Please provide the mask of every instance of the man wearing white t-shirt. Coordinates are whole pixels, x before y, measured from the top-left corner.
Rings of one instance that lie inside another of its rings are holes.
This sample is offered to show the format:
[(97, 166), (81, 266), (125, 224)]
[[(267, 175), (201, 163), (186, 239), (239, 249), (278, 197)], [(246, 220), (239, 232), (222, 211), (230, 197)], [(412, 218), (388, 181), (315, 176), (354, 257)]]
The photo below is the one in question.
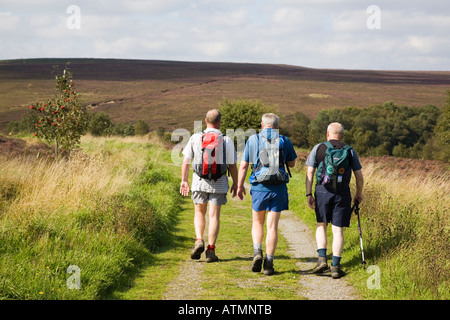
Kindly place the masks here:
[(216, 133), (223, 137), (223, 147), (224, 157), (233, 181), (230, 191), (234, 197), (237, 191), (237, 169), (236, 164), (237, 156), (234, 146), (233, 140), (226, 136), (223, 136), (219, 129), (221, 124), (221, 115), (218, 110), (214, 109), (207, 112), (205, 120), (207, 127), (203, 132), (192, 135), (183, 151), (184, 159), (182, 166), (182, 180), (180, 188), (180, 193), (184, 196), (188, 196), (190, 189), (192, 192), (192, 197), (195, 207), (194, 224), (196, 236), (195, 245), (191, 254), (192, 259), (200, 259), (201, 254), (205, 249), (203, 238), (205, 226), (205, 218), (208, 202), (209, 204), (209, 217), (208, 240), (208, 246), (205, 253), (207, 262), (214, 262), (219, 260), (215, 253), (215, 245), (219, 231), (220, 221), (220, 212), (221, 206), (227, 202), (227, 195), (229, 187), (227, 173), (216, 179), (210, 179), (207, 177), (200, 177), (198, 173), (194, 170), (191, 189), (189, 187), (188, 177), (189, 175), (189, 167), (192, 161), (193, 168), (203, 158), (202, 145), (203, 134)]

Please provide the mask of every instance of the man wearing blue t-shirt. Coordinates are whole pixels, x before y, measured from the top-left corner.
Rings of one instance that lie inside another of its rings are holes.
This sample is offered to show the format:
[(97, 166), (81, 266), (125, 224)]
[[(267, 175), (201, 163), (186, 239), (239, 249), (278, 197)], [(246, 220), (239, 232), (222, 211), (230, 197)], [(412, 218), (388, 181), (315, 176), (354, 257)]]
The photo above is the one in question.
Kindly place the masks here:
[(273, 260), (278, 238), (278, 224), (281, 212), (288, 209), (289, 200), (287, 190), (287, 184), (289, 180), (289, 176), (286, 170), (295, 165), (296, 154), (290, 139), (279, 134), (278, 129), (279, 117), (272, 113), (263, 114), (261, 125), (262, 129), (259, 134), (251, 135), (246, 144), (239, 170), (237, 195), (242, 200), (245, 193), (244, 182), (250, 163), (252, 168), (252, 173), (250, 177), (253, 221), (252, 226), (252, 234), (254, 249), (254, 256), (252, 266), (252, 272), (260, 272), (263, 263), (262, 242), (264, 234), (264, 225), (266, 213), (268, 211), (267, 220), (266, 252), (263, 274), (270, 275), (274, 274)]

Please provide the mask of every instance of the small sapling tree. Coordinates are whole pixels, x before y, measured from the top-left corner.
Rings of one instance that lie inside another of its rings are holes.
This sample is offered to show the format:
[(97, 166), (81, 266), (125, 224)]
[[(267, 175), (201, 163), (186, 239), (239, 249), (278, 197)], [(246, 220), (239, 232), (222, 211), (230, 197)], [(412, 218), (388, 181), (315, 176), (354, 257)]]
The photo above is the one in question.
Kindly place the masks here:
[(67, 64), (61, 75), (56, 75), (56, 92), (53, 98), (45, 102), (41, 102), (30, 106), (31, 112), (29, 119), (33, 119), (32, 127), (33, 127), (34, 136), (55, 144), (55, 153), (57, 156), (61, 148), (68, 151), (75, 148), (79, 143), (88, 123), (89, 117), (86, 106), (82, 106), (79, 102), (79, 93), (75, 92), (74, 83)]

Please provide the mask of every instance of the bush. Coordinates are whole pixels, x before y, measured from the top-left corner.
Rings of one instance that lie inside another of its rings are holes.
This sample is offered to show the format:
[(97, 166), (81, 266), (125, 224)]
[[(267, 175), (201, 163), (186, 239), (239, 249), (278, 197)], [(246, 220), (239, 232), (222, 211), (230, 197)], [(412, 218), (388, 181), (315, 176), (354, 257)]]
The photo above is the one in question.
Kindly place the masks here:
[(143, 120), (139, 120), (134, 126), (134, 133), (137, 135), (145, 135), (149, 133), (149, 128), (148, 124), (144, 121)]
[(305, 148), (309, 147), (308, 139), (309, 131), (309, 124), (311, 120), (304, 114), (301, 112), (295, 112), (292, 116), (284, 117), (280, 126), (280, 132), (284, 135), (288, 136), (293, 144), (299, 147)]
[(31, 135), (34, 131), (33, 125), (30, 126), (30, 123), (34, 124), (38, 123), (39, 119), (38, 118), (35, 114), (27, 114), (19, 121), (11, 121), (8, 125), (6, 129), (7, 134), (8, 133), (14, 134), (25, 133), (31, 133)]
[(111, 134), (112, 128), (112, 123), (111, 119), (109, 115), (103, 112), (99, 112), (92, 115), (90, 120), (88, 129), (89, 133), (93, 135), (94, 136), (102, 136)]
[(231, 101), (224, 99), (219, 105), (219, 110), (222, 116), (221, 125), (225, 133), (225, 129), (241, 129), (244, 131), (251, 129), (258, 130), (261, 126), (261, 119), (263, 114), (271, 112), (274, 112), (275, 108), (264, 104), (256, 100), (246, 100), (240, 99), (235, 101)]
[(443, 109), (434, 128), (433, 134), (427, 142), (427, 148), (424, 152), (424, 155), (428, 155), (428, 157), (432, 159), (436, 159), (448, 162), (450, 161), (450, 90), (447, 91), (448, 96), (446, 105)]
[(133, 125), (127, 125), (122, 123), (118, 123), (114, 125), (113, 126), (111, 131), (112, 135), (120, 136), (124, 137), (129, 136), (134, 136), (135, 134), (135, 129)]

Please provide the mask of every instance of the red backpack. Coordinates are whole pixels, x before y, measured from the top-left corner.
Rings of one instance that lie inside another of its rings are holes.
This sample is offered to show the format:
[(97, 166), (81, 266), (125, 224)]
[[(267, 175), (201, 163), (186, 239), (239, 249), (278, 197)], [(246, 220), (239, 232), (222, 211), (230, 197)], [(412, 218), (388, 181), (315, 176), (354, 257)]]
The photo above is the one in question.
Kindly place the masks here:
[(193, 164), (193, 169), (199, 177), (204, 179), (217, 181), (221, 177), (227, 173), (228, 167), (226, 161), (226, 150), (224, 142), (224, 135), (220, 133), (214, 132), (203, 132), (201, 139), (201, 151), (202, 155), (201, 162)]

